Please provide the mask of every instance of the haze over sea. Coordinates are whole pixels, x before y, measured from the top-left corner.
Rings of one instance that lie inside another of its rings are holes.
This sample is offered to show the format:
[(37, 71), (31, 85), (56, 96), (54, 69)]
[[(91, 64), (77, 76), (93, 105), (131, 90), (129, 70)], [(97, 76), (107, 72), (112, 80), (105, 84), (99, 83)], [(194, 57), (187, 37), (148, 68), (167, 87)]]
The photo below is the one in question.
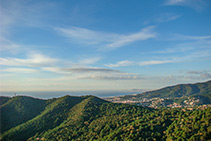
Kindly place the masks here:
[(55, 98), (67, 95), (76, 96), (92, 95), (100, 97), (109, 97), (114, 96), (127, 95), (132, 94), (139, 93), (141, 92), (127, 91), (29, 91), (25, 92), (0, 92), (1, 96), (18, 96), (22, 95), (26, 96), (30, 96), (43, 99)]

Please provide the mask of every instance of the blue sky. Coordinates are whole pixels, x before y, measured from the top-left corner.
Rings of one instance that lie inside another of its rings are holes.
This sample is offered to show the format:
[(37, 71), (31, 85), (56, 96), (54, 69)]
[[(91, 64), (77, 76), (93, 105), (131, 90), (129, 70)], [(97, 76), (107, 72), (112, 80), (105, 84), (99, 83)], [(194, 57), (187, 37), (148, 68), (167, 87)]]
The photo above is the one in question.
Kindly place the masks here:
[(191, 83), (207, 81), (211, 79), (211, 2), (206, 0), (135, 0), (131, 1), (127, 0), (61, 0), (34, 0), (1, 0), (0, 5), (0, 16), (1, 20), (0, 25), (0, 69), (1, 91), (71, 91), (94, 90), (114, 90), (155, 89), (171, 85), (182, 83)]

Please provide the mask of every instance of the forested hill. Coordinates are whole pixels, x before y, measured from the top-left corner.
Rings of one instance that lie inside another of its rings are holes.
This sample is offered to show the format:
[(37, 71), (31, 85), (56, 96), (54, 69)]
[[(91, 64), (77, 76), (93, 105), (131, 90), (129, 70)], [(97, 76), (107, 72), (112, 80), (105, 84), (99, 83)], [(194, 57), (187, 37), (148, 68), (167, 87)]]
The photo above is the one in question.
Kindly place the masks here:
[(135, 95), (131, 95), (121, 96), (120, 99), (125, 100), (129, 100), (132, 98), (135, 100), (137, 100), (141, 98), (157, 98), (155, 97), (164, 98), (177, 98), (187, 96), (199, 96), (204, 97), (210, 99), (211, 99), (211, 80), (206, 82), (201, 83), (191, 84), (181, 84), (173, 86), (166, 87), (158, 90), (150, 91)]
[(1, 113), (1, 141), (13, 140), (17, 141), (30, 140), (48, 140), (52, 141), (63, 140), (122, 140), (185, 140), (183, 139), (192, 140), (207, 140), (211, 139), (211, 107), (201, 107), (190, 109), (192, 110), (178, 108), (172, 109), (160, 108), (162, 109), (153, 109), (140, 106), (125, 104), (121, 104), (108, 102), (93, 96), (84, 96), (80, 97), (72, 96), (67, 96), (45, 100), (22, 96), (17, 96), (10, 98), (0, 97), (1, 103), (0, 109)]

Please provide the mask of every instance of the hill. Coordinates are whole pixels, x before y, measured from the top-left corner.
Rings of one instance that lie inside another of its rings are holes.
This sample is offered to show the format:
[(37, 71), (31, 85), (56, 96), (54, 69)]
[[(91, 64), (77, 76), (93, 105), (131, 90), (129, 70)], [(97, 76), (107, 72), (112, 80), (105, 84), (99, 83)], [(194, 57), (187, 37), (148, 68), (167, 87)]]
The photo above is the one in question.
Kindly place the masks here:
[[(42, 100), (37, 100), (36, 102), (32, 103), (31, 99), (26, 103), (27, 105), (24, 105), (23, 101), (18, 108), (23, 107), (27, 108), (27, 110), (22, 110), (21, 114), (22, 114), (21, 116), (15, 117), (16, 111), (16, 107), (13, 107), (13, 105), (17, 105), (17, 102), (13, 99), (21, 99), (22, 101), (28, 97), (24, 97), (18, 98), (20, 97), (15, 97), (11, 99), (11, 102), (9, 100), (6, 104), (13, 108), (10, 113), (12, 113), (10, 115), (12, 119), (15, 119), (15, 121), (11, 120), (11, 122), (7, 121), (8, 122), (5, 121), (7, 116), (3, 116), (1, 123), (7, 123), (8, 125), (3, 128), (10, 127), (15, 124), (13, 123), (15, 122), (17, 126), (13, 128), (4, 134), (6, 138), (10, 139), (16, 138), (16, 140), (22, 140), (26, 139), (30, 137), (35, 133), (50, 129), (59, 125), (68, 115), (68, 110), (78, 103), (79, 103), (84, 99), (81, 97), (76, 97), (66, 96), (56, 99), (51, 99), (46, 101)], [(28, 120), (22, 120), (21, 118), (25, 119), (22, 115), (30, 115), (30, 117), (34, 117), (32, 118), (28, 118)], [(1, 106), (2, 110), (2, 115), (3, 115), (8, 111), (2, 109), (5, 109)], [(38, 107), (42, 107), (39, 109), (41, 110), (36, 112), (37, 108)], [(39, 112), (39, 114), (35, 114)], [(20, 123), (19, 121), (23, 121)], [(12, 100), (14, 101), (13, 103)], [(27, 107), (32, 107), (30, 108)]]
[(150, 91), (139, 94), (132, 95), (128, 95), (116, 97), (105, 98), (106, 100), (119, 102), (124, 101), (143, 101), (143, 99), (148, 99), (146, 100), (158, 98), (159, 99), (169, 99), (173, 102), (181, 102), (192, 98), (193, 99), (199, 99), (199, 103), (198, 101), (197, 105), (207, 104), (211, 104), (211, 81), (207, 81), (207, 82), (192, 84), (181, 84), (173, 86), (166, 87), (158, 90)]
[[(35, 117), (40, 114), (40, 112), (44, 109), (45, 105), (45, 100), (38, 99), (30, 97), (22, 96), (17, 96), (12, 98), (8, 98), (6, 99), (8, 100), (3, 102), (5, 103), (0, 106), (1, 114), (1, 122), (0, 126), (1, 132), (3, 132), (9, 129), (25, 122)], [(5, 98), (6, 97), (1, 97), (1, 100)]]
[[(49, 140), (53, 141), (62, 140), (182, 140), (186, 139), (195, 140), (206, 140), (211, 139), (211, 125), (210, 121), (211, 113), (211, 108), (207, 107), (202, 107), (194, 108), (191, 110), (177, 108), (175, 109), (168, 109), (164, 108), (160, 109), (153, 109), (145, 107), (127, 104), (111, 103), (94, 96), (85, 96), (79, 97), (71, 96), (67, 96), (45, 100), (22, 96), (13, 97), (0, 107), (1, 108), (10, 107), (10, 114), (15, 113), (19, 111), (19, 117), (26, 114), (31, 114), (30, 118), (25, 119), (25, 121), (19, 122), (13, 114), (13, 118), (16, 122), (8, 121), (3, 131), (1, 131), (1, 141), (14, 140), (20, 141), (25, 140)], [(41, 108), (37, 108), (37, 112), (33, 113), (33, 107), (39, 103)], [(6, 111), (1, 115), (5, 120), (1, 120), (1, 124), (5, 122), (6, 118), (4, 117)], [(18, 110), (16, 106), (15, 106), (18, 102), (22, 110)], [(31, 108), (31, 112), (27, 111)]]

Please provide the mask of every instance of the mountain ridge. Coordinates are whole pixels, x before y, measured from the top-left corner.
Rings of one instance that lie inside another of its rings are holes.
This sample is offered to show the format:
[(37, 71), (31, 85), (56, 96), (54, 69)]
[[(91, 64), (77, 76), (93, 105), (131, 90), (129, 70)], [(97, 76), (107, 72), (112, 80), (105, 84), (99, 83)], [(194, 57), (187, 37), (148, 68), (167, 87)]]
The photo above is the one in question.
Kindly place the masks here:
[[(59, 98), (54, 98), (46, 100), (23, 96), (17, 96), (10, 98), (3, 98), (4, 102), (0, 107), (1, 115), (1, 129), (2, 127), (0, 138), (2, 141), (13, 140), (21, 141), (26, 140), (30, 141), (35, 140), (49, 140), (53, 141), (64, 140), (142, 140), (207, 140), (211, 139), (211, 125), (210, 121), (211, 113), (211, 106), (208, 105), (189, 108), (157, 108), (157, 109), (129, 104), (113, 103), (97, 97), (89, 95), (90, 96), (71, 96), (67, 95)], [(192, 94), (192, 96), (210, 96), (210, 80), (209, 83), (196, 84), (201, 86), (195, 88), (195, 84), (191, 85), (193, 89), (197, 91), (196, 95)], [(177, 86), (177, 93), (183, 86)], [(25, 115), (29, 115), (24, 120)], [(33, 108), (37, 109), (35, 113)], [(185, 85), (189, 88), (190, 85)], [(176, 88), (173, 85), (172, 88)]]
[(172, 99), (176, 98), (189, 97), (199, 97), (205, 101), (204, 104), (210, 104), (211, 100), (211, 80), (209, 80), (209, 81), (197, 83), (191, 84), (180, 84), (172, 86), (168, 86), (163, 88), (151, 91), (148, 91), (140, 94), (126, 95), (122, 96), (110, 97), (105, 98), (106, 100), (113, 101), (112, 99), (118, 98), (118, 101), (136, 101), (143, 100), (143, 98), (149, 98), (147, 99), (158, 98), (167, 98)]

